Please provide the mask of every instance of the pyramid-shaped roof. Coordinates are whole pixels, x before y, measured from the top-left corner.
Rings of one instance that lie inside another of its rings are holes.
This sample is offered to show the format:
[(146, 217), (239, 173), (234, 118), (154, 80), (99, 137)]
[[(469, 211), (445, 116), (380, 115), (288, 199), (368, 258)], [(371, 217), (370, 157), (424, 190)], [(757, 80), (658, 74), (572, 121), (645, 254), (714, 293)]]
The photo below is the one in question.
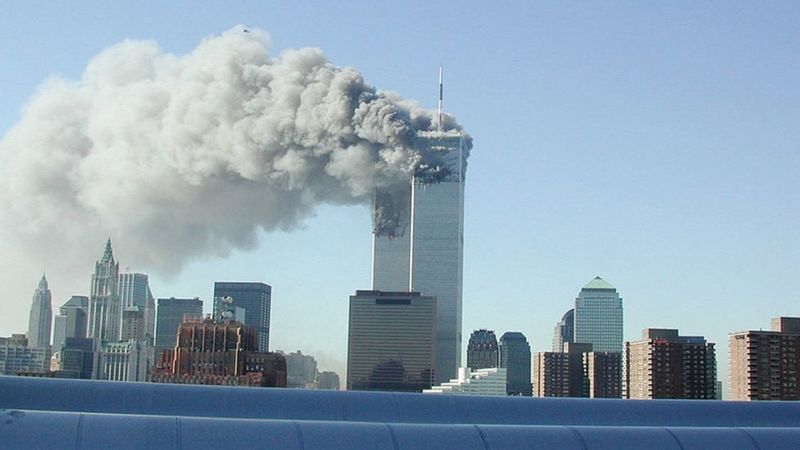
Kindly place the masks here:
[(599, 276), (597, 276), (591, 281), (582, 288), (585, 289), (615, 289), (614, 287), (604, 280)]

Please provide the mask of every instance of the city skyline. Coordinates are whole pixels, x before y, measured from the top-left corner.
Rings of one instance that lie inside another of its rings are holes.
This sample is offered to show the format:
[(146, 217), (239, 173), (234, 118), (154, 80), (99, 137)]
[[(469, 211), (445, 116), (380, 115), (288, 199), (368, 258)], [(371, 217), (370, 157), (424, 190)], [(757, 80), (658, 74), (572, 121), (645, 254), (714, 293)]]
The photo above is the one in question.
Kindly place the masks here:
[[(243, 23), (270, 31), (276, 51), (307, 46), (321, 47), (334, 64), (355, 66), (378, 89), (390, 89), (433, 109), (436, 101), (436, 70), (441, 63), (447, 72), (445, 110), (455, 115), (475, 139), (465, 196), (464, 312), (462, 330), (465, 336), (474, 329), (519, 330), (529, 338), (533, 352), (550, 349), (554, 325), (571, 304), (577, 289), (597, 274), (612, 282), (625, 295), (624, 340), (635, 340), (644, 327), (669, 327), (723, 345), (731, 331), (762, 328), (772, 316), (800, 316), (797, 300), (800, 242), (796, 232), (799, 157), (796, 148), (800, 66), (790, 55), (800, 53), (794, 25), (800, 16), (797, 4), (727, 6), (717, 3), (692, 6), (511, 5), (490, 10), (484, 5), (458, 10), (432, 5), (370, 7), (358, 15), (352, 7), (319, 6), (319, 16), (294, 4), (268, 11), (256, 4), (196, 11), (186, 5), (171, 5), (156, 19), (135, 10), (48, 5), (51, 15), (42, 16), (37, 7), (19, 7), (8, 17), (0, 49), (12, 63), (1, 72), (0, 133), (3, 141), (21, 115), (20, 110), (41, 82), (54, 74), (76, 81), (93, 55), (128, 38), (156, 40), (165, 51), (184, 55), (202, 39)], [(160, 273), (136, 260), (124, 237), (112, 229), (95, 236), (53, 236), (63, 242), (47, 253), (19, 254), (7, 229), (0, 230), (4, 260), (15, 262), (0, 275), (10, 295), (0, 303), (0, 335), (23, 332), (32, 289), (45, 266), (56, 306), (76, 295), (89, 295), (87, 281), (101, 241), (110, 235), (122, 267), (149, 274), (153, 295), (211, 299), (215, 279), (263, 281), (274, 286), (272, 347), (301, 349), (343, 374), (346, 339), (346, 301), (353, 291), (370, 285), (369, 206), (323, 206), (292, 233), (260, 233), (231, 251), (195, 257), (178, 273)], [(432, 34), (398, 36), (396, 24), (412, 21)], [(300, 317), (313, 333), (306, 336), (283, 318)], [(94, 242), (83, 253), (68, 246), (77, 239)], [(719, 372), (725, 382), (727, 360), (719, 347)], [(301, 18), (310, 25), (302, 32), (291, 25)], [(41, 24), (45, 32), (29, 33), (31, 23)], [(463, 33), (465, 23), (486, 32)], [(24, 45), (14, 45), (20, 35), (28, 36)]]

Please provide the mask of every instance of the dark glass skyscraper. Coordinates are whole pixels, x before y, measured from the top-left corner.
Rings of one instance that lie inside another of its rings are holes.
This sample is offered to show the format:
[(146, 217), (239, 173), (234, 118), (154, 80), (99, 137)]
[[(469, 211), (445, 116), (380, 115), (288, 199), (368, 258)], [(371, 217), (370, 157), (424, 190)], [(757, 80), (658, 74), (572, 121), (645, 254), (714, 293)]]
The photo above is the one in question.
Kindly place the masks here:
[(553, 347), (552, 352), (564, 352), (565, 343), (574, 343), (574, 309), (570, 309), (563, 315), (561, 320), (556, 325), (554, 331)]
[(497, 367), (498, 363), (498, 345), (494, 330), (479, 329), (474, 331), (470, 337), (467, 349), (467, 366), (473, 370), (477, 369), (492, 368)]
[(525, 336), (519, 332), (506, 332), (501, 336), (499, 348), (500, 364), (500, 368), (507, 368), (507, 391), (508, 395), (515, 395), (532, 396), (531, 371), (531, 353), (530, 346)]
[(270, 314), (271, 308), (271, 286), (260, 282), (215, 282), (214, 291), (213, 314), (215, 318), (218, 316), (220, 305), (218, 300), (224, 297), (232, 297), (231, 306), (245, 308), (245, 325), (255, 328), (258, 334), (258, 351), (267, 353), (269, 346)]
[(59, 314), (55, 316), (55, 320), (53, 338), (53, 353), (60, 352), (65, 342), (65, 338), (82, 338), (86, 336), (87, 320), (87, 315), (89, 300), (87, 296), (73, 296), (59, 308)]
[(178, 329), (185, 316), (190, 316), (195, 317), (202, 316), (203, 310), (202, 300), (198, 298), (189, 299), (172, 297), (158, 299), (157, 315), (156, 322), (156, 338), (155, 343), (156, 359), (162, 351), (175, 347)]

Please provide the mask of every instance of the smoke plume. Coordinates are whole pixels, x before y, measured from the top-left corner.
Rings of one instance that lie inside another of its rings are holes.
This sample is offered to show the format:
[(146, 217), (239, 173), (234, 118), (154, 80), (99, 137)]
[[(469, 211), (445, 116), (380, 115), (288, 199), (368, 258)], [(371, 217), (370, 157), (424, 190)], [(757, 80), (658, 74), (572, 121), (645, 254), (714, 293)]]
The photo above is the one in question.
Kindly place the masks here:
[[(388, 190), (405, 182), (424, 166), (422, 157), (411, 145), (416, 132), (435, 129), (435, 114), (395, 94), (375, 90), (355, 68), (333, 66), (318, 48), (285, 51), (275, 58), (269, 55), (269, 38), (264, 31), (236, 27), (218, 36), (207, 38), (186, 56), (167, 53), (152, 41), (125, 41), (101, 52), (89, 62), (79, 80), (49, 79), (29, 100), (18, 123), (0, 140), (0, 195), (3, 205), (0, 227), (1, 238), (33, 252), (85, 245), (97, 255), (106, 236), (126, 244), (125, 262), (167, 272), (176, 272), (187, 259), (197, 255), (224, 255), (231, 249), (253, 246), (258, 230), (289, 230), (301, 224), (321, 203), (350, 204), (368, 201), (375, 188)], [(444, 115), (443, 130), (461, 130), (452, 117)], [(439, 168), (424, 167), (435, 174)]]

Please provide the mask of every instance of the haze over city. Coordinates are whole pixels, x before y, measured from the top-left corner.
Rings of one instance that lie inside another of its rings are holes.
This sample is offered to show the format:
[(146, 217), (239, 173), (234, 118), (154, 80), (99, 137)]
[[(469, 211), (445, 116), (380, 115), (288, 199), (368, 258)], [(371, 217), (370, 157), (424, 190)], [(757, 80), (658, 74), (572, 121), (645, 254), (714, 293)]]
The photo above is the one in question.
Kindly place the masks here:
[[(46, 271), (56, 307), (73, 295), (88, 295), (91, 270), (109, 236), (122, 268), (148, 273), (155, 297), (201, 297), (209, 310), (214, 280), (259, 281), (273, 285), (270, 348), (313, 354), (324, 368), (345, 373), (348, 295), (370, 287), (371, 230), (369, 194), (384, 178), (348, 178), (335, 189), (317, 171), (289, 198), (265, 197), (263, 190), (199, 189), (182, 196), (136, 142), (150, 137), (133, 117), (108, 135), (128, 139), (85, 168), (68, 176), (95, 188), (84, 192), (82, 208), (52, 200), (66, 185), (38, 188), (65, 175), (54, 169), (65, 163), (18, 145), (18, 133), (29, 133), (23, 143), (35, 142), (43, 125), (31, 126), (38, 105), (57, 104), (71, 115), (70, 97), (48, 104), (46, 96), (84, 95), (107, 76), (129, 61), (156, 61), (163, 66), (216, 63), (194, 49), (216, 42), (267, 50), (273, 61), (325, 60), (367, 94), (401, 105), (421, 128), (433, 127), (439, 66), (444, 66), (444, 107), (448, 127), (461, 128), (474, 139), (466, 176), (464, 217), (463, 338), (477, 328), (524, 332), (535, 351), (550, 350), (554, 326), (585, 284), (599, 275), (616, 287), (623, 299), (625, 340), (637, 340), (644, 327), (679, 328), (683, 334), (700, 335), (717, 344), (718, 378), (727, 381), (727, 333), (768, 327), (771, 316), (800, 316), (800, 238), (797, 231), (800, 160), (797, 120), (800, 115), (800, 38), (796, 30), (800, 7), (790, 2), (762, 6), (744, 3), (625, 5), (542, 3), (435, 5), (413, 2), (400, 5), (241, 2), (235, 6), (147, 5), (134, 7), (30, 3), (8, 12), (0, 29), (0, 83), (0, 154), (4, 208), (0, 214), (0, 280), (6, 291), (0, 303), (0, 336), (25, 331), (32, 292)], [(224, 137), (214, 135), (204, 161), (187, 162), (186, 180), (219, 180), (234, 166), (243, 179), (264, 177), (213, 152)], [(99, 119), (108, 118), (117, 105), (106, 103)], [(402, 173), (408, 161), (388, 157)], [(62, 145), (71, 137), (57, 135), (51, 144)], [(221, 107), (222, 103), (199, 101), (199, 107)]]

